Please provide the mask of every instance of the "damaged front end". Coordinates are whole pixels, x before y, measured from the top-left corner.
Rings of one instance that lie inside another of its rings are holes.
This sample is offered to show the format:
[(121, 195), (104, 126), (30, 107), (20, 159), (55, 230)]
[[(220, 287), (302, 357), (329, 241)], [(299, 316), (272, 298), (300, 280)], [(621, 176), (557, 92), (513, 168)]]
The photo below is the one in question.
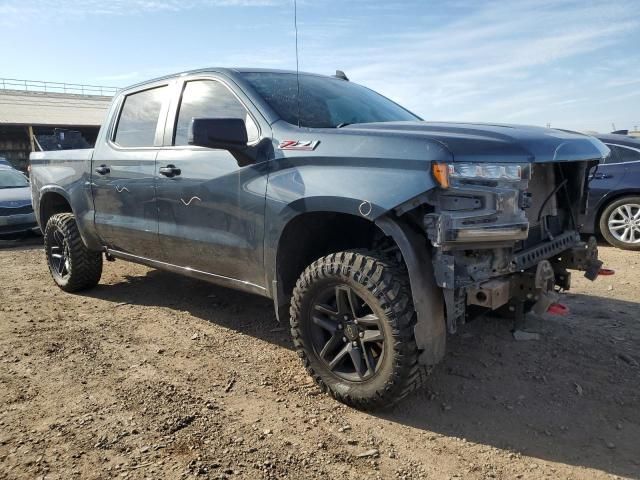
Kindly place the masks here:
[(591, 281), (596, 278), (602, 264), (598, 259), (595, 237), (584, 243), (580, 237), (577, 219), (585, 207), (588, 172), (598, 161), (576, 161), (526, 164), (497, 164), (469, 163), (435, 164), (432, 170), (441, 187), (424, 194), (419, 203), (431, 206), (428, 212), (423, 212), (421, 222), (433, 246), (433, 260), (436, 281), (444, 293), (448, 329), (451, 334), (465, 321), (471, 308), (481, 307), (492, 310), (507, 309), (517, 316), (530, 309), (543, 314), (557, 299), (557, 290), (568, 290), (570, 286), (570, 270), (582, 270)]

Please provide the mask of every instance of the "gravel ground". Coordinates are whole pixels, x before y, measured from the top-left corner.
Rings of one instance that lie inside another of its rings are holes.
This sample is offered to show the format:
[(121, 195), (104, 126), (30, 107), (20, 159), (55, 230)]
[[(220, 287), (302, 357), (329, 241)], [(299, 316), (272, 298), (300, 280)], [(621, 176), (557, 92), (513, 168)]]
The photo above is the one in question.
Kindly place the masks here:
[(81, 295), (64, 294), (53, 285), (37, 240), (0, 248), (0, 478), (189, 478), (382, 478), (475, 479), (498, 478), (640, 478), (640, 320), (638, 281), (640, 254), (601, 247), (601, 256), (618, 274), (590, 283), (575, 272), (573, 290), (562, 299), (571, 309), (569, 317), (528, 316), (526, 329), (541, 334), (539, 341), (515, 341), (508, 321), (487, 317), (466, 325), (449, 342), (447, 359), (432, 374), (430, 385), (388, 412), (365, 413), (344, 407), (320, 393), (305, 374), (292, 348), (286, 326), (277, 324), (268, 300), (120, 261), (107, 264), (100, 286)]

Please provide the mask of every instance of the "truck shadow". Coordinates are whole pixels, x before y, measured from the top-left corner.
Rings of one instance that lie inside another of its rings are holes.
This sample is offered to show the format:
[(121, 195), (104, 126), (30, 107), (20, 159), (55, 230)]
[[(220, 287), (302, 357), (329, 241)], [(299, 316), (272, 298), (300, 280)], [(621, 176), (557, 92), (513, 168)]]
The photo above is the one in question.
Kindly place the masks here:
[(273, 302), (267, 298), (217, 286), (201, 281), (168, 272), (156, 270), (149, 270), (143, 275), (127, 275), (124, 281), (113, 284), (101, 284), (83, 294), (116, 303), (165, 307), (187, 312), (197, 318), (247, 335), (251, 335), (284, 348), (292, 348), (288, 327), (288, 323), (278, 323), (274, 313)]
[(640, 478), (640, 374), (638, 348), (640, 329), (638, 303), (574, 294), (562, 299), (573, 312), (567, 317), (528, 315), (525, 329), (542, 334), (539, 341), (516, 342), (511, 333), (511, 326), (504, 320), (492, 318), (479, 319), (463, 327), (458, 335), (449, 338), (447, 359), (434, 370), (427, 388), (381, 417), (428, 432), (465, 439), (471, 449), (473, 444), (486, 445), (549, 461), (592, 468), (613, 474)]
[[(392, 410), (374, 415), (427, 433), (424, 448), (437, 447), (438, 436), (457, 437), (466, 440), (468, 447), (489, 446), (548, 461), (591, 468), (613, 474), (640, 478), (640, 370), (637, 344), (640, 338), (639, 305), (635, 303), (583, 295), (566, 295), (563, 301), (572, 309), (569, 317), (528, 316), (525, 329), (542, 334), (539, 341), (516, 342), (511, 335), (512, 324), (507, 320), (488, 317), (463, 326), (457, 335), (449, 337), (448, 354), (444, 362), (435, 369), (426, 388), (402, 402)], [(292, 348), (287, 324), (276, 323), (271, 300), (223, 288), (166, 272), (150, 271), (143, 275), (130, 276), (116, 284), (102, 284), (86, 294), (112, 302), (166, 307), (189, 312), (193, 316), (288, 349)]]
[(12, 237), (6, 236), (0, 238), (0, 250), (10, 249), (19, 250), (31, 250), (43, 248), (43, 236), (29, 233), (27, 234), (16, 235)]

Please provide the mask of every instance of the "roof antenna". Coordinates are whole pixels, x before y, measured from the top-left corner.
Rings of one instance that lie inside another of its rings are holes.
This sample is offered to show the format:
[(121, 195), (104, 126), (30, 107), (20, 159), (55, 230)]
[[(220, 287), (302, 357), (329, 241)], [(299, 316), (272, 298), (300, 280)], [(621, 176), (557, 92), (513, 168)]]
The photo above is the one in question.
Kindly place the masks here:
[(345, 71), (340, 70), (336, 70), (334, 77), (347, 81), (350, 81), (344, 72)]
[(297, 94), (297, 111), (298, 127), (300, 128), (301, 124), (300, 119), (300, 92), (299, 69), (298, 39), (297, 13), (297, 0), (293, 0), (294, 6), (294, 16), (295, 38), (296, 60), (296, 72)]

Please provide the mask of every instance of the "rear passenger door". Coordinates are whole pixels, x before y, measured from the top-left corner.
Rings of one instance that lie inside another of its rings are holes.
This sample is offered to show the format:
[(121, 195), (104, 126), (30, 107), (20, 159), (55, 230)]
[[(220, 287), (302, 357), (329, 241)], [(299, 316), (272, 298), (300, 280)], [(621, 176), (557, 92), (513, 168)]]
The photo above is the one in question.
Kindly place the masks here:
[(617, 187), (620, 191), (622, 189), (637, 190), (639, 185), (640, 173), (640, 148), (636, 148), (629, 145), (606, 144), (616, 155), (619, 169), (624, 167), (624, 172), (621, 176), (621, 180)]
[(617, 145), (606, 143), (607, 147), (611, 150), (610, 156), (606, 158), (605, 162), (599, 165), (597, 170), (590, 180), (589, 187), (589, 195), (588, 204), (591, 209), (598, 206), (600, 202), (608, 196), (610, 192), (616, 189), (624, 180), (627, 169), (627, 163), (629, 160), (625, 158), (626, 150), (622, 147)]
[(160, 244), (163, 262), (211, 274), (214, 281), (217, 276), (221, 283), (259, 292), (264, 290), (263, 238), (264, 234), (264, 214), (267, 172), (265, 163), (261, 163), (240, 167), (232, 154), (227, 150), (196, 147), (188, 144), (188, 129), (193, 118), (242, 118), (247, 126), (249, 144), (256, 144), (263, 135), (270, 135), (270, 127), (240, 90), (224, 77), (212, 75), (185, 77), (176, 86), (175, 102), (169, 110), (164, 146), (157, 156), (157, 184)]
[(162, 82), (129, 92), (121, 99), (107, 133), (107, 137), (97, 143), (92, 162), (92, 185), (94, 201), (96, 229), (104, 244), (109, 248), (141, 257), (155, 259), (160, 255), (158, 237), (158, 221), (155, 184), (156, 157), (161, 144), (172, 83)]

